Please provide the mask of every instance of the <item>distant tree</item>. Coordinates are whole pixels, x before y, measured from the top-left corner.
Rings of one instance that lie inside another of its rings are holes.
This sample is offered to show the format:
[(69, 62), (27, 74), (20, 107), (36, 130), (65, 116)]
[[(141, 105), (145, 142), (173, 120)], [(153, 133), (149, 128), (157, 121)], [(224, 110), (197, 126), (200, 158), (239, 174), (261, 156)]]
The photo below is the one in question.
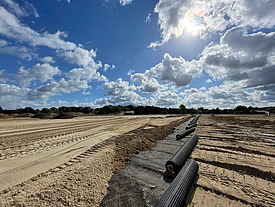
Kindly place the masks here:
[(17, 112), (14, 112), (20, 114), (24, 113), (24, 109), (23, 108), (20, 108), (15, 110)]
[(0, 107), (0, 113), (4, 112), (3, 111), (2, 107)]
[(186, 113), (186, 109), (185, 105), (181, 104), (180, 107), (180, 111), (183, 115), (184, 114)]
[(189, 109), (186, 109), (186, 113), (189, 114), (193, 114), (197, 113), (197, 110), (193, 108)]
[(63, 106), (58, 108), (58, 113), (69, 112), (71, 112), (71, 108), (69, 107)]
[(127, 105), (129, 106), (125, 106), (129, 109), (131, 110), (129, 111), (134, 111), (134, 108), (136, 108), (132, 105)]
[(246, 113), (250, 113), (248, 108), (245, 106), (240, 105), (238, 106), (234, 109), (235, 113), (242, 114)]
[(198, 108), (198, 112), (199, 110), (202, 114), (203, 113), (205, 109), (202, 107)]
[(59, 110), (55, 107), (51, 107), (50, 109), (55, 113), (59, 112), (57, 111)]
[(220, 114), (221, 112), (221, 111), (217, 106), (217, 108), (213, 110), (215, 114)]
[(30, 113), (34, 114), (35, 112), (35, 110), (31, 107), (24, 107), (26, 108), (22, 110), (21, 113)]
[(82, 110), (83, 113), (87, 114), (92, 112), (92, 111), (91, 107), (84, 107)]
[(54, 113), (54, 111), (50, 109), (46, 108), (43, 108), (42, 111), (44, 113)]

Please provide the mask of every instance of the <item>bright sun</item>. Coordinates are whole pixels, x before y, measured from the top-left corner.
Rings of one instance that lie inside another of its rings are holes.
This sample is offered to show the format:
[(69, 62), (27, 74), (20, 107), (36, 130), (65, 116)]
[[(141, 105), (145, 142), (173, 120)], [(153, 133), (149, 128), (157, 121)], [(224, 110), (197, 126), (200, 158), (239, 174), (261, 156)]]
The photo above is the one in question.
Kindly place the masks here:
[(184, 22), (185, 29), (192, 35), (195, 36), (197, 36), (199, 31), (200, 27), (197, 23), (196, 21), (192, 20), (188, 20)]
[(196, 12), (192, 11), (187, 14), (182, 22), (180, 22), (179, 27), (181, 30), (185, 30), (189, 32), (190, 34), (194, 36), (198, 36), (200, 31), (202, 27), (202, 18), (204, 18), (204, 13), (202, 12)]

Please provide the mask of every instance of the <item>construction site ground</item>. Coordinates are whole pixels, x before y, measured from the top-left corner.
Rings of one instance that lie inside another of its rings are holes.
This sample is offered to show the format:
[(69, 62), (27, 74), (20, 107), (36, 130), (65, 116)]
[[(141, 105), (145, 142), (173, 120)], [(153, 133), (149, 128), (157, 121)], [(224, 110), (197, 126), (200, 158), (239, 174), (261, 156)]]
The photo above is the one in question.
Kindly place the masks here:
[[(107, 192), (108, 182), (115, 171), (124, 169), (131, 158), (140, 151), (144, 151), (156, 146), (156, 140), (166, 136), (172, 133), (174, 127), (186, 120), (190, 116), (164, 115), (146, 115), (142, 116), (92, 116), (63, 120), (52, 119), (48, 120), (32, 119), (30, 118), (0, 119), (0, 206), (98, 206)], [(129, 135), (124, 136), (125, 132)]]
[(268, 117), (261, 115), (202, 115), (198, 121), (198, 126), (196, 132), (199, 137), (199, 141), (192, 154), (191, 157), (197, 161), (199, 165), (199, 177), (196, 190), (190, 206), (275, 206), (275, 116)]
[[(13, 119), (0, 120), (0, 206), (108, 206), (111, 200), (116, 200), (120, 206), (126, 205), (145, 206), (154, 205), (169, 185), (170, 180), (163, 177), (160, 170), (164, 170), (165, 161), (187, 140), (176, 141), (174, 137), (174, 128), (189, 119), (190, 115), (182, 116), (167, 116), (161, 115), (149, 116), (104, 116), (84, 117), (65, 120)], [(198, 121), (198, 126), (195, 132), (199, 137), (199, 142), (190, 156), (199, 163), (198, 179), (189, 202), (188, 206), (275, 206), (275, 116), (267, 117), (263, 115), (202, 115)], [(135, 169), (140, 169), (139, 173)]]

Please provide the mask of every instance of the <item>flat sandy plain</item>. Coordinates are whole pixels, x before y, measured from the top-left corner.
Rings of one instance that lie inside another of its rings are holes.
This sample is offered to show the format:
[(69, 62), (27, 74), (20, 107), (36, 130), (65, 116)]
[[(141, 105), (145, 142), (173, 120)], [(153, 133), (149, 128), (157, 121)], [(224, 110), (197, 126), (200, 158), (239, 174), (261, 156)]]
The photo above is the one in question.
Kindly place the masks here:
[[(132, 157), (140, 151), (150, 149), (156, 145), (155, 140), (163, 138), (172, 132), (173, 128), (191, 116), (179, 116), (152, 115), (148, 116), (93, 116), (62, 120), (53, 119), (49, 120), (45, 120), (26, 118), (0, 119), (0, 206), (98, 206), (107, 191), (108, 182), (114, 171), (123, 169)], [(127, 133), (127, 136), (120, 136)]]
[(267, 117), (263, 115), (218, 115), (214, 116), (208, 115), (203, 115), (199, 118), (196, 133), (199, 137), (199, 141), (192, 154), (191, 157), (197, 161), (199, 165), (199, 177), (196, 190), (191, 204), (189, 206), (256, 206), (275, 206), (275, 116)]
[[(156, 145), (155, 139), (162, 139), (172, 132), (174, 127), (187, 120), (191, 116), (168, 116), (159, 115), (155, 116), (102, 116), (84, 117), (65, 120), (44, 120), (24, 118), (16, 119), (0, 119), (0, 206), (98, 206), (107, 192), (108, 182), (115, 171), (123, 169), (132, 157), (140, 151), (151, 149)], [(275, 206), (275, 116), (267, 117), (261, 115), (202, 115), (198, 122), (198, 126), (195, 133), (199, 135), (199, 142), (190, 156), (199, 163), (199, 177), (193, 198), (189, 206)]]

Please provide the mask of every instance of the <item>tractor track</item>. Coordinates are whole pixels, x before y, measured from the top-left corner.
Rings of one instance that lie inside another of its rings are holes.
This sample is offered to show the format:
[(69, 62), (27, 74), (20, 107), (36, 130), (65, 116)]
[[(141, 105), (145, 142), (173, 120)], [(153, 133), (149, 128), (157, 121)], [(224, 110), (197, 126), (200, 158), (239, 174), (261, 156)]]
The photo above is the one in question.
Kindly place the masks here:
[(197, 183), (197, 189), (192, 201), (188, 206), (253, 206), (266, 207), (275, 206), (275, 147), (274, 143), (266, 141), (267, 138), (272, 138), (275, 131), (274, 117), (268, 118), (261, 116), (234, 116), (230, 115), (212, 116), (202, 115), (198, 122), (197, 133), (199, 137), (199, 141), (191, 155), (191, 158), (196, 160), (199, 164), (199, 179)]
[[(120, 127), (120, 125), (127, 123), (125, 122), (132, 123), (136, 122), (136, 119), (129, 120), (106, 120), (101, 122), (79, 125), (68, 126), (59, 128), (55, 128), (52, 130), (46, 129), (41, 132), (36, 132), (20, 135), (16, 135), (9, 137), (4, 138), (9, 139), (15, 140), (4, 144), (7, 146), (3, 148), (3, 141), (2, 143), (2, 147), (0, 147), (0, 161), (8, 158), (12, 158), (38, 152), (40, 151), (49, 150), (54, 147), (61, 146), (72, 143), (87, 139), (96, 134), (100, 132), (109, 131), (114, 130)], [(103, 126), (102, 125), (107, 122), (109, 122)], [(101, 128), (98, 131), (97, 128)]]

